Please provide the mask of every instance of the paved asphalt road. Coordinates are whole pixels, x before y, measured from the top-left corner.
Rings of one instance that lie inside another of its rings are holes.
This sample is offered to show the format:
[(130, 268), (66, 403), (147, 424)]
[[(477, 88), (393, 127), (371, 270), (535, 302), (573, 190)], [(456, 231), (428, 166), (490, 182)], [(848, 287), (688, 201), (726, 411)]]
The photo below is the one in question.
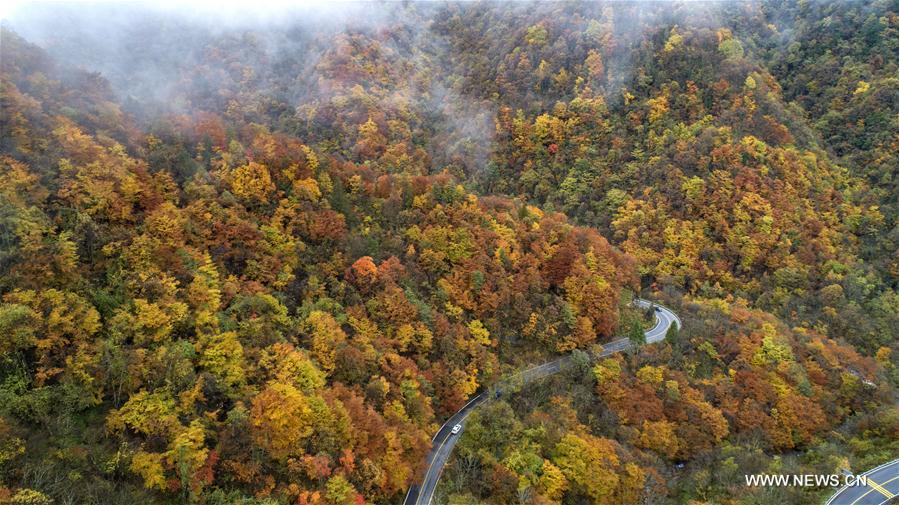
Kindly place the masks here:
[[(427, 459), (428, 467), (420, 486), (412, 485), (404, 501), (404, 505), (426, 505), (430, 504), (442, 471), (460, 436), (451, 434), (452, 428), (458, 424), (464, 425), (464, 421), (472, 411), (502, 389), (502, 384), (493, 389), (486, 391), (472, 398), (465, 406), (450, 417), (433, 438), (433, 445)], [(655, 343), (663, 340), (670, 326), (675, 323), (678, 328), (682, 327), (680, 319), (669, 309), (656, 305), (660, 309), (656, 311), (657, 324), (645, 333), (647, 343)], [(519, 374), (522, 383), (527, 383), (560, 372), (572, 361), (570, 355), (524, 371)], [(628, 338), (621, 338), (605, 344), (599, 357), (607, 356), (624, 350), (632, 346)], [(641, 308), (648, 308), (654, 304), (646, 300), (637, 299), (635, 303)]]
[(838, 490), (824, 505), (882, 505), (891, 501), (894, 497), (899, 496), (899, 458), (890, 462), (870, 470), (864, 474), (868, 479), (868, 484), (864, 486), (846, 486)]

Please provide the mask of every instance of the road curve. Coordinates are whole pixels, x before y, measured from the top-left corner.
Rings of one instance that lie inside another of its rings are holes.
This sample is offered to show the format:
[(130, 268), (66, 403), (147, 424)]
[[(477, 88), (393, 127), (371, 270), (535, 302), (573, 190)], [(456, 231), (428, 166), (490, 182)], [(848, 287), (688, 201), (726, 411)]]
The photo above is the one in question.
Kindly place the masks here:
[(867, 477), (867, 485), (847, 486), (841, 487), (824, 505), (882, 505), (887, 503), (899, 494), (899, 459), (897, 459), (879, 466), (862, 474)]
[[(403, 505), (429, 505), (444, 467), (460, 435), (451, 433), (453, 427), (458, 424), (463, 425), (465, 420), (473, 410), (490, 399), (494, 395), (503, 390), (501, 384), (471, 398), (469, 402), (447, 420), (433, 437), (432, 448), (427, 457), (427, 469), (420, 485), (413, 485), (408, 492)], [(683, 326), (678, 316), (669, 309), (644, 299), (636, 299), (635, 304), (642, 308), (658, 307), (655, 313), (658, 323), (645, 333), (646, 343), (655, 343), (664, 339), (669, 328), (675, 324), (679, 330)], [(544, 377), (558, 373), (571, 363), (571, 356), (569, 355), (523, 371), (519, 375), (521, 381), (515, 381), (525, 384)], [(596, 358), (608, 356), (630, 348), (632, 344), (628, 338), (620, 338), (604, 345), (603, 350)]]

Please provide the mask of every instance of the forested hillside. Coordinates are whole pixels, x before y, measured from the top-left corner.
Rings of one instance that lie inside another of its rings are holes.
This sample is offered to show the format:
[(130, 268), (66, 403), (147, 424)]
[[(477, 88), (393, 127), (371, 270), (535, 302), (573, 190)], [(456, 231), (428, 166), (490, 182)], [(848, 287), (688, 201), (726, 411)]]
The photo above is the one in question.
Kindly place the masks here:
[[(492, 403), (466, 430), (436, 499), (440, 503), (803, 503), (820, 498), (825, 489), (746, 491), (742, 473), (859, 470), (896, 456), (899, 446), (896, 388), (899, 383), (899, 238), (896, 177), (899, 172), (899, 17), (895, 0), (838, 4), (767, 1), (746, 3), (450, 3), (366, 4), (231, 17), (134, 6), (31, 6), (3, 23), (0, 72), (0, 503), (398, 504), (423, 470), (438, 426), (477, 393), (522, 367), (574, 351), (576, 369)], [(636, 294), (660, 299), (675, 308), (687, 324), (664, 343), (594, 363), (586, 353), (645, 324), (627, 302)]]

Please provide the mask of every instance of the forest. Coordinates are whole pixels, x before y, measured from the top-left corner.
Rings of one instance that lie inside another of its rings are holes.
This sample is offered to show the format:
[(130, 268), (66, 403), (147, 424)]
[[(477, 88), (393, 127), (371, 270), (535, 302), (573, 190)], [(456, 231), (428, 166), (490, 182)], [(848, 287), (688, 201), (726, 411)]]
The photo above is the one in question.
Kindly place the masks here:
[[(859, 472), (899, 457), (899, 0), (828, 1), (752, 0), (745, 2), (377, 2), (208, 10), (134, 4), (25, 3), (4, 17), (0, 39), (0, 504), (398, 505), (423, 475), (437, 429), (471, 398), (525, 368), (569, 355), (575, 366), (545, 380), (517, 387), (472, 414), (437, 487), (434, 504), (721, 504), (822, 503), (834, 488), (746, 488), (743, 474)], [(637, 295), (675, 309), (685, 324), (662, 342), (594, 360), (602, 345), (652, 325), (630, 302)]]

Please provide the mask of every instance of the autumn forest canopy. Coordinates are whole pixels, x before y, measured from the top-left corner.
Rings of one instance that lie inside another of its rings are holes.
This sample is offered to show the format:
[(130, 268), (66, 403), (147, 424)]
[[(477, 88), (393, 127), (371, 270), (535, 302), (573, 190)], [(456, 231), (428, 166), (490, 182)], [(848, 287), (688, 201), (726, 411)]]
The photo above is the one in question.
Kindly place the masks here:
[[(743, 474), (862, 471), (899, 456), (899, 9), (898, 0), (753, 2), (368, 3), (183, 9), (136, 4), (22, 4), (8, 13), (0, 37), (0, 504), (398, 505), (426, 468), (426, 457), (438, 427), (476, 394), (528, 367), (571, 354), (572, 368), (499, 397), (472, 415), (438, 486), (435, 504), (752, 504), (821, 502), (834, 488), (747, 488)], [(595, 360), (604, 343), (651, 328), (654, 316), (629, 304), (636, 295), (674, 308), (685, 324), (662, 342)]]

